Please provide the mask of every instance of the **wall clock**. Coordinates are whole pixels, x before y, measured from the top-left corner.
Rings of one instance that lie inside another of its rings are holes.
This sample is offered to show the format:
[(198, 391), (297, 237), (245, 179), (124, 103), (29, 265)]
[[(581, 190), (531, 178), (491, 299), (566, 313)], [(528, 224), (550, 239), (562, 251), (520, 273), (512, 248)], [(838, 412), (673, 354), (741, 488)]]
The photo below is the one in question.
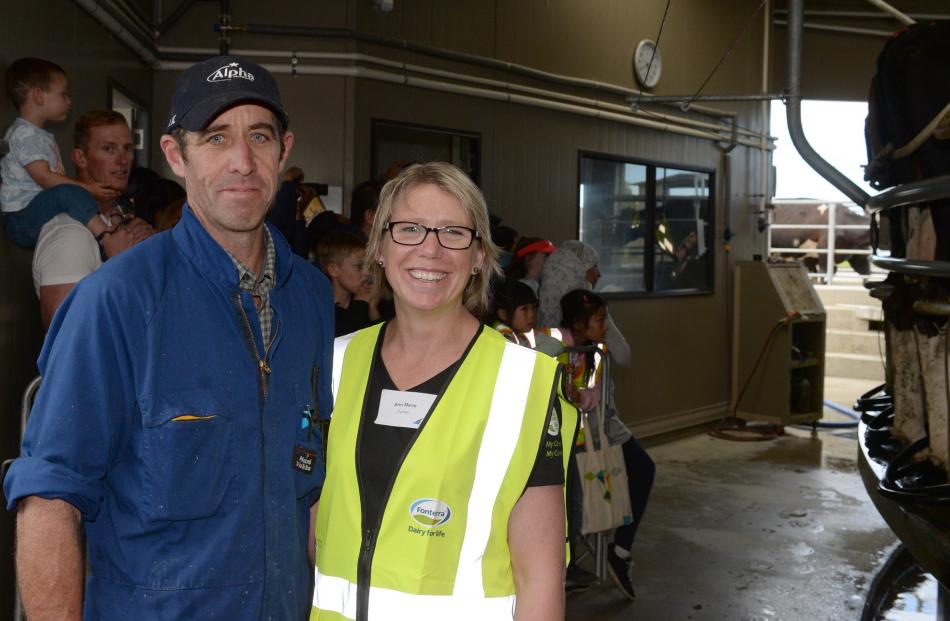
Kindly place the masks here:
[(650, 89), (656, 86), (660, 78), (662, 71), (662, 65), (661, 54), (653, 40), (645, 39), (638, 43), (633, 56), (633, 64), (634, 74), (637, 81), (643, 88)]

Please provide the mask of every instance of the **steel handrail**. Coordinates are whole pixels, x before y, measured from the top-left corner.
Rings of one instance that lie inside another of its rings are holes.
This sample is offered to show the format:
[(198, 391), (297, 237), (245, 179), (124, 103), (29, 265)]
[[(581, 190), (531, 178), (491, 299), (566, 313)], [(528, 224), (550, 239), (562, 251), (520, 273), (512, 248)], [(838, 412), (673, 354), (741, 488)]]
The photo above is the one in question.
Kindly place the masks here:
[[(865, 207), (869, 213), (874, 214), (887, 209), (912, 206), (917, 204), (950, 198), (950, 175), (941, 176), (902, 184), (870, 198)], [(913, 276), (950, 278), (950, 262), (888, 257), (871, 256), (872, 263), (885, 270)]]
[(950, 317), (950, 302), (933, 300), (916, 300), (913, 305), (913, 310), (916, 314), (937, 317)]
[(923, 180), (905, 183), (869, 198), (865, 206), (866, 210), (872, 214), (891, 208), (911, 206), (918, 203), (938, 200), (950, 197), (950, 174)]
[[(41, 381), (41, 376), (36, 376), (26, 387), (21, 399), (20, 418), (20, 438), (21, 442), (25, 433), (27, 421), (29, 417), (35, 395), (39, 388)], [(6, 472), (15, 458), (11, 458), (3, 461), (0, 470), (0, 481), (6, 474)]]
[(39, 388), (42, 380), (42, 377), (38, 375), (25, 388), (23, 396), (21, 400), (21, 438), (24, 431), (25, 431), (27, 421), (29, 417), (35, 395)]
[(936, 261), (916, 260), (872, 255), (871, 260), (873, 264), (887, 271), (915, 276), (928, 277), (950, 278), (950, 262), (940, 261)]

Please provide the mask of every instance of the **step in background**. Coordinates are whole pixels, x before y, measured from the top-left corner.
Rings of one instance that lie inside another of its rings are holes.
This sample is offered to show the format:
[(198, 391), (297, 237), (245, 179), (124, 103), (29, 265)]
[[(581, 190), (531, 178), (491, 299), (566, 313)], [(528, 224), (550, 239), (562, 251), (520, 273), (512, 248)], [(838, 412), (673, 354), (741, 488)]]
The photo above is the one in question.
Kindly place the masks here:
[(878, 356), (871, 356), (859, 354), (833, 353), (826, 352), (825, 361), (825, 376), (860, 379), (864, 379), (883, 382), (885, 377), (883, 362)]
[(863, 331), (844, 329), (826, 328), (826, 352), (834, 352), (867, 355), (877, 358), (883, 358), (885, 351), (885, 345), (883, 332), (867, 330)]
[(826, 310), (826, 320), (825, 375), (829, 377), (840, 377), (884, 381), (884, 370), (883, 357), (885, 349), (883, 333), (877, 329), (883, 321), (883, 312), (879, 301), (871, 296), (863, 286), (831, 285), (816, 285), (815, 288)]

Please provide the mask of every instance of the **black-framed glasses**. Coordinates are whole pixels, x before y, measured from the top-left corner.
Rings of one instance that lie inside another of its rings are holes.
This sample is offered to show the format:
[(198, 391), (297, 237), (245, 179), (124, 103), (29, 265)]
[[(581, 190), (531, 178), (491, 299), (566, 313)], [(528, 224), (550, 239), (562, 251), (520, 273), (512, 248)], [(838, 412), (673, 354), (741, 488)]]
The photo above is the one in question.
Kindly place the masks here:
[(390, 233), (392, 239), (396, 244), (413, 246), (422, 244), (430, 232), (435, 233), (439, 244), (446, 249), (460, 250), (469, 248), (475, 239), (481, 238), (479, 234), (475, 229), (457, 225), (450, 225), (439, 227), (427, 227), (419, 223), (407, 221), (387, 222), (385, 227)]

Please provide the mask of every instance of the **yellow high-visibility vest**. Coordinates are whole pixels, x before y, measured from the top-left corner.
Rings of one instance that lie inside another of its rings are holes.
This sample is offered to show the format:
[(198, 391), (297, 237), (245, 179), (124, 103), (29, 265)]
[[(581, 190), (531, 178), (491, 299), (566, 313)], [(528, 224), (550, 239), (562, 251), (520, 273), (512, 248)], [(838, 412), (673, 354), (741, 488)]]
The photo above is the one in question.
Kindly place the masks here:
[[(561, 438), (563, 466), (566, 470), (577, 419), (576, 409), (557, 393), (558, 365), (554, 359), (511, 343), (491, 329), (483, 329), (420, 429), (396, 473), (378, 525), (363, 525), (359, 482), (357, 474), (357, 443), (362, 415), (370, 425), (376, 414), (362, 411), (380, 325), (337, 339), (333, 383), (336, 402), (329, 432), (328, 471), (319, 506), (316, 530), (316, 566), (313, 620), (359, 619), (477, 621), (514, 618), (515, 589), (507, 540), (508, 517), (523, 492), (538, 455), (540, 438), (544, 433)], [(561, 424), (543, 428), (554, 399), (561, 399)]]

